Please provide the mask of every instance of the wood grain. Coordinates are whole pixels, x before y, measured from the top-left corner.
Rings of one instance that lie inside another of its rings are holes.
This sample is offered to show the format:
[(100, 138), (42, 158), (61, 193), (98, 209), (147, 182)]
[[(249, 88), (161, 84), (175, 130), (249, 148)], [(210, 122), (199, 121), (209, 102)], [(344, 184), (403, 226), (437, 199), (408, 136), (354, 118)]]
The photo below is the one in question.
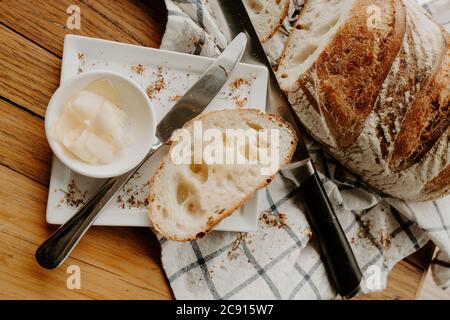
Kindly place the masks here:
[[(155, 22), (154, 18), (146, 11), (141, 9), (142, 5), (126, 0), (113, 1), (69, 0), (50, 1), (44, 0), (34, 0), (31, 6), (29, 0), (1, 0), (0, 5), (0, 20), (11, 29), (31, 40), (61, 58), (64, 36), (68, 34), (75, 34), (153, 47), (159, 46), (164, 27)], [(66, 11), (70, 5), (76, 5), (80, 7), (81, 26), (79, 30), (69, 30), (66, 26), (68, 15)]]
[(50, 169), (52, 154), (45, 137), (44, 122), (43, 120), (0, 99), (0, 151), (0, 164), (4, 165), (18, 172), (39, 182), (44, 185), (48, 185), (50, 174)]
[[(57, 270), (46, 270), (38, 266), (34, 257), (35, 250), (50, 234), (56, 228), (47, 226), (45, 222), (45, 213), (47, 194), (47, 188), (32, 180), (3, 166), (0, 166), (0, 288), (0, 299), (11, 298), (78, 298), (111, 299), (147, 299), (151, 298), (164, 299), (173, 297), (160, 265), (160, 245), (148, 229), (95, 227), (91, 229), (67, 261)], [(70, 290), (66, 288), (67, 267), (74, 264), (81, 268), (82, 286), (81, 290)]]
[(0, 96), (4, 97), (21, 106), (43, 117), (45, 113), (46, 106), (52, 94), (59, 85), (60, 59), (4, 26), (0, 24), (0, 46), (1, 50), (0, 69)]

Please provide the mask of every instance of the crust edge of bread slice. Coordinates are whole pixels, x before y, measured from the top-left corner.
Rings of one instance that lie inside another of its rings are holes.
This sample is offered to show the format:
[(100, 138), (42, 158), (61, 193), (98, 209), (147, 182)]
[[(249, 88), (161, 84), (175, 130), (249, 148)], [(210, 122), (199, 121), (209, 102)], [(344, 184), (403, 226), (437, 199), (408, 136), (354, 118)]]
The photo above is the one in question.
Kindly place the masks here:
[[(165, 155), (155, 173), (151, 178), (149, 183), (150, 191), (148, 197), (149, 206), (148, 207), (148, 215), (153, 224), (153, 228), (168, 240), (183, 242), (189, 242), (203, 237), (215, 226), (221, 221), (232, 214), (249, 200), (253, 196), (255, 192), (267, 186), (273, 179), (277, 172), (289, 163), (296, 149), (298, 138), (293, 127), (288, 122), (278, 115), (270, 113), (265, 113), (256, 109), (233, 109), (231, 110), (225, 110), (213, 111), (199, 116), (191, 120), (184, 125), (185, 128), (191, 125), (196, 120), (201, 120), (224, 111), (245, 112), (250, 112), (263, 114), (270, 119), (274, 119), (281, 125), (287, 129), (291, 133), (292, 141), (288, 153), (281, 163), (276, 171), (273, 175), (266, 176), (263, 182), (258, 185), (252, 191), (248, 192), (235, 203), (232, 207), (225, 210), (215, 217), (210, 217), (206, 225), (205, 225), (194, 234), (186, 237), (181, 237), (171, 234), (167, 234), (155, 220), (153, 216), (152, 203), (156, 200), (152, 191), (152, 187), (159, 176), (170, 155)], [(174, 141), (170, 140), (167, 143), (171, 145)]]
[[(262, 34), (257, 30), (254, 31), (256, 31), (261, 42), (264, 43), (268, 41), (277, 33), (279, 29), (282, 25), (288, 14), (290, 5), (290, 0), (279, 0), (284, 2), (284, 4), (281, 10), (279, 15), (277, 16), (272, 28), (269, 29), (266, 33)], [(255, 28), (256, 29), (257, 29), (257, 25), (255, 23), (257, 18), (254, 15), (251, 11), (252, 10), (248, 7), (249, 5), (246, 0), (245, 2), (244, 0), (244, 4)]]
[(283, 23), (287, 16), (289, 11), (290, 1), (286, 1), (286, 3), (278, 19), (278, 21), (272, 29), (270, 33), (268, 33), (265, 37), (261, 39), (261, 42), (264, 43), (268, 42), (271, 38), (273, 38), (283, 24)]

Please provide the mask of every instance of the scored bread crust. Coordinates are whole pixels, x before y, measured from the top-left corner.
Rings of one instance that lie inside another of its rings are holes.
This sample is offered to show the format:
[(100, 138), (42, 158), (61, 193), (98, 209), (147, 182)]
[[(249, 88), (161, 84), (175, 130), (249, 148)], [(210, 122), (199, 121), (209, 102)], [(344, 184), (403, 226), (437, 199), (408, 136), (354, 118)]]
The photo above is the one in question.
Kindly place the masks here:
[[(299, 119), (310, 134), (324, 145), (326, 149), (350, 170), (376, 189), (395, 197), (412, 200), (426, 200), (444, 196), (450, 192), (450, 87), (449, 83), (450, 57), (450, 43), (448, 33), (432, 21), (431, 17), (409, 0), (347, 0), (353, 5), (346, 18), (337, 23), (336, 31), (308, 69), (295, 78), (297, 74), (282, 77), (292, 69), (291, 50), (295, 48), (296, 30), (291, 35), (286, 45), (277, 74), (279, 81)], [(383, 21), (381, 30), (369, 31), (366, 23), (367, 15), (365, 11), (371, 4), (381, 9)], [(298, 23), (298, 29), (302, 27), (304, 9)]]
[[(229, 216), (249, 200), (257, 190), (261, 189), (268, 185), (272, 180), (276, 173), (270, 176), (269, 176), (252, 191), (247, 193), (232, 206), (214, 217), (208, 220), (207, 224), (200, 229), (196, 234), (188, 237), (179, 237), (173, 234), (167, 234), (163, 228), (159, 224), (154, 222), (156, 220), (152, 208), (152, 204), (155, 200), (155, 196), (152, 191), (157, 179), (159, 177), (164, 166), (170, 159), (170, 154), (167, 154), (162, 160), (159, 167), (151, 178), (149, 184), (150, 191), (148, 197), (149, 204), (148, 209), (149, 218), (153, 223), (153, 227), (161, 234), (165, 237), (170, 240), (185, 242), (195, 240), (204, 236), (216, 225), (225, 218)], [(182, 128), (187, 128), (192, 125), (194, 121), (201, 121), (214, 116), (219, 113), (228, 112), (236, 112), (262, 114), (268, 117), (269, 120), (277, 122), (282, 127), (288, 130), (291, 134), (292, 142), (285, 158), (280, 162), (279, 169), (280, 169), (288, 165), (295, 151), (298, 141), (294, 128), (285, 120), (281, 116), (274, 114), (261, 112), (260, 110), (254, 109), (234, 109), (228, 110), (214, 111), (202, 114), (186, 123)], [(167, 143), (171, 145), (173, 142), (171, 138)]]
[[(340, 26), (339, 30), (310, 67), (296, 82), (291, 88), (285, 88), (290, 96), (300, 88), (305, 93), (309, 102), (324, 119), (336, 145), (347, 147), (351, 145), (361, 133), (365, 120), (372, 111), (380, 88), (401, 45), (405, 29), (405, 11), (399, 0), (387, 1), (388, 5), (382, 4), (387, 0), (356, 0), (347, 20)], [(373, 5), (383, 9), (381, 16), (385, 21), (387, 29), (374, 32), (367, 29), (367, 12), (368, 5)], [(282, 78), (289, 70), (289, 66), (284, 66), (282, 61), (277, 73)], [(280, 60), (285, 62), (288, 54), (296, 54), (289, 49), (289, 40)], [(300, 17), (298, 26), (302, 29), (302, 17)], [(359, 50), (353, 49), (356, 44)]]

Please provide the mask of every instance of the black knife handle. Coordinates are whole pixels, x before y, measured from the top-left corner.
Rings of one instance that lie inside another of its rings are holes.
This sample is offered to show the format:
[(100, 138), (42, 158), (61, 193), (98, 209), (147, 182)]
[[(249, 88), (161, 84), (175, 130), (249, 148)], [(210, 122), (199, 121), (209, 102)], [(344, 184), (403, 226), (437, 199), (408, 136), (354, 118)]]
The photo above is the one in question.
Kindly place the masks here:
[(339, 222), (318, 175), (316, 171), (307, 180), (302, 183), (301, 188), (303, 197), (303, 201), (306, 211), (307, 217), (312, 228), (313, 233), (316, 238), (324, 258), (328, 273), (335, 285), (337, 291), (344, 299), (349, 299), (359, 292), (362, 274), (349, 243)]

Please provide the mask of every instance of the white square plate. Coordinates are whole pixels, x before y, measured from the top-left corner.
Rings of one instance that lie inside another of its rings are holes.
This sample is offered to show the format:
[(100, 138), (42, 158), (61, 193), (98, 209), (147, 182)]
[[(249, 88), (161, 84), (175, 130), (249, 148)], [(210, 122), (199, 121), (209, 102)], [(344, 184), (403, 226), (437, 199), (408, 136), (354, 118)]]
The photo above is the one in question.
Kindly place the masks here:
[[(159, 121), (176, 102), (199, 78), (201, 73), (215, 60), (208, 58), (96, 39), (71, 35), (67, 35), (65, 39), (61, 75), (62, 82), (83, 72), (94, 70), (111, 70), (130, 77), (149, 92), (157, 121)], [(46, 217), (49, 224), (62, 224), (72, 216), (84, 200), (101, 184), (103, 180), (84, 177), (72, 172), (54, 156), (52, 166)], [(125, 226), (150, 226), (146, 210), (146, 198), (148, 191), (148, 180), (159, 163), (160, 159), (152, 158), (140, 171), (106, 207), (94, 223), (94, 225)], [(239, 107), (249, 107), (265, 110), (268, 73), (266, 68), (252, 65), (240, 64), (222, 91), (210, 104), (205, 111)], [(235, 213), (220, 223), (214, 230), (248, 232), (256, 231), (259, 210), (257, 193), (249, 202)]]

